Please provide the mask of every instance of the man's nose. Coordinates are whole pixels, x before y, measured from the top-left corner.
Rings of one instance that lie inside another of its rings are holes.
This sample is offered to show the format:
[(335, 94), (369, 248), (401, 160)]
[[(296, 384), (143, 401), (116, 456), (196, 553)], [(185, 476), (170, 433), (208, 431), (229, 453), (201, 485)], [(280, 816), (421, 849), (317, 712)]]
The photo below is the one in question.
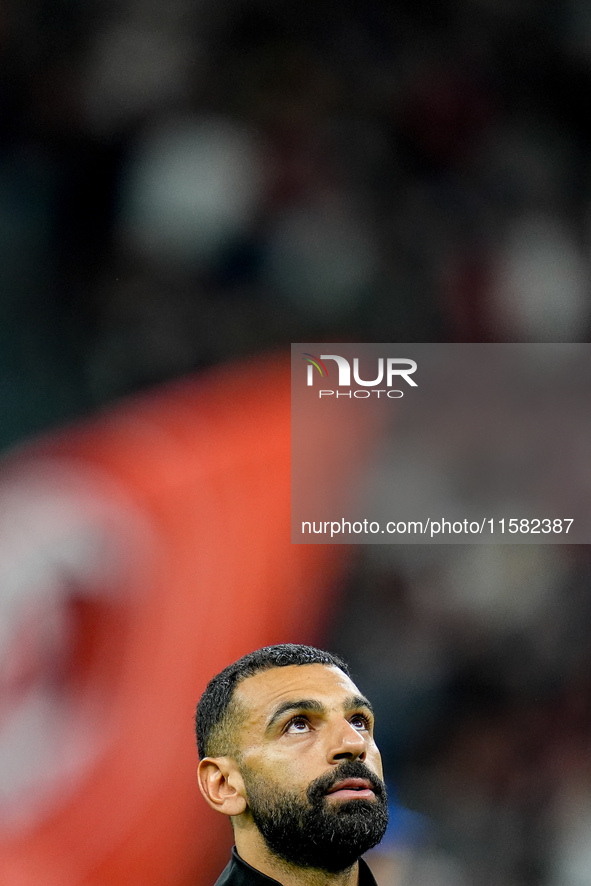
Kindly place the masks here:
[(328, 754), (329, 762), (336, 762), (340, 760), (351, 759), (355, 759), (364, 760), (367, 752), (365, 734), (356, 729), (347, 721), (343, 721), (334, 731), (331, 737)]

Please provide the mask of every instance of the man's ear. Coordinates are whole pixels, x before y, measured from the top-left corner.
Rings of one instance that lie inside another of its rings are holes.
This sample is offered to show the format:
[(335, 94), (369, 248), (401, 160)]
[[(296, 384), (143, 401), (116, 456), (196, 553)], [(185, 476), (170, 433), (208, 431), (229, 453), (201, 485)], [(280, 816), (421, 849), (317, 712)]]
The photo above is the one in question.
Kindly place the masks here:
[(239, 815), (245, 811), (247, 805), (245, 795), (244, 783), (235, 761), (228, 757), (206, 757), (199, 762), (198, 773), (199, 787), (205, 799), (212, 808), (229, 816)]

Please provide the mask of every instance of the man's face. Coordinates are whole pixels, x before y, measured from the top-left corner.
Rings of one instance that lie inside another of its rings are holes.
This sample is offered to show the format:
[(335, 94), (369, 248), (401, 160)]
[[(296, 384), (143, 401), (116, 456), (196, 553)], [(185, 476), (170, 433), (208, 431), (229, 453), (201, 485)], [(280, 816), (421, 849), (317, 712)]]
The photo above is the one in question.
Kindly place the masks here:
[(315, 664), (276, 668), (258, 673), (238, 685), (235, 700), (247, 714), (236, 738), (240, 752), (239, 763), (244, 782), (249, 812), (268, 847), (275, 855), (294, 865), (336, 871), (349, 867), (366, 851), (382, 839), (387, 823), (386, 794), (382, 779), (381, 757), (373, 739), (373, 715), (369, 704), (349, 678), (337, 667)]

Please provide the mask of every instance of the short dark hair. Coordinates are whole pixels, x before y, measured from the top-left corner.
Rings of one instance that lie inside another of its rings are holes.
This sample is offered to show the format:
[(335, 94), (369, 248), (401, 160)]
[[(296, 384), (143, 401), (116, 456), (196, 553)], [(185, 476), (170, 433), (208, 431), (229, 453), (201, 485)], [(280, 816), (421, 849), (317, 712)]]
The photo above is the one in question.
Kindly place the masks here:
[(239, 712), (233, 697), (235, 689), (239, 682), (259, 672), (279, 667), (298, 665), (320, 664), (337, 667), (350, 677), (348, 665), (337, 655), (307, 645), (291, 644), (280, 644), (261, 648), (247, 654), (225, 668), (210, 680), (198, 703), (195, 720), (198, 750), (201, 760), (206, 756), (219, 756), (234, 755), (233, 738)]

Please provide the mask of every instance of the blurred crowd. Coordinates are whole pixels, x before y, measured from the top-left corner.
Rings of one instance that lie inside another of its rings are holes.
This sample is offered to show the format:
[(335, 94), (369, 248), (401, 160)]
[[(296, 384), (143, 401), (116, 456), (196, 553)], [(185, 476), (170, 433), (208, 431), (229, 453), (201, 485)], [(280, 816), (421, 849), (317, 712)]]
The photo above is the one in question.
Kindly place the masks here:
[[(4, 449), (36, 433), (101, 408), (115, 399), (211, 365), (296, 341), (584, 341), (591, 333), (591, 148), (587, 122), (591, 75), (591, 11), (586, 0), (340, 0), (227, 0), (214, 4), (198, 0), (4, 0), (0, 12), (0, 442)], [(349, 585), (332, 638), (381, 712), (380, 739), (395, 797), (417, 817), (399, 817), (391, 839), (393, 858), (404, 858), (403, 880), (413, 886), (586, 886), (591, 883), (591, 571), (587, 550), (523, 545), (512, 547), (367, 546)]]
[(589, 595), (591, 567), (586, 546), (492, 545), (373, 546), (365, 546), (334, 629), (333, 644), (347, 658), (378, 709), (378, 738), (397, 811), (412, 810), (414, 816), (395, 814), (389, 840), (379, 855), (378, 864), (395, 859), (384, 882), (417, 886), (496, 884), (504, 886), (582, 886), (591, 882), (591, 601)]
[(589, 152), (585, 104), (591, 75), (591, 21), (585, 0), (448, 0), (444, 2), (237, 2), (126, 0), (33, 0), (25, 5), (5, 0), (0, 13), (0, 231), (0, 444), (7, 444), (129, 392), (216, 362), (296, 340), (431, 341), (586, 341), (589, 333)]

